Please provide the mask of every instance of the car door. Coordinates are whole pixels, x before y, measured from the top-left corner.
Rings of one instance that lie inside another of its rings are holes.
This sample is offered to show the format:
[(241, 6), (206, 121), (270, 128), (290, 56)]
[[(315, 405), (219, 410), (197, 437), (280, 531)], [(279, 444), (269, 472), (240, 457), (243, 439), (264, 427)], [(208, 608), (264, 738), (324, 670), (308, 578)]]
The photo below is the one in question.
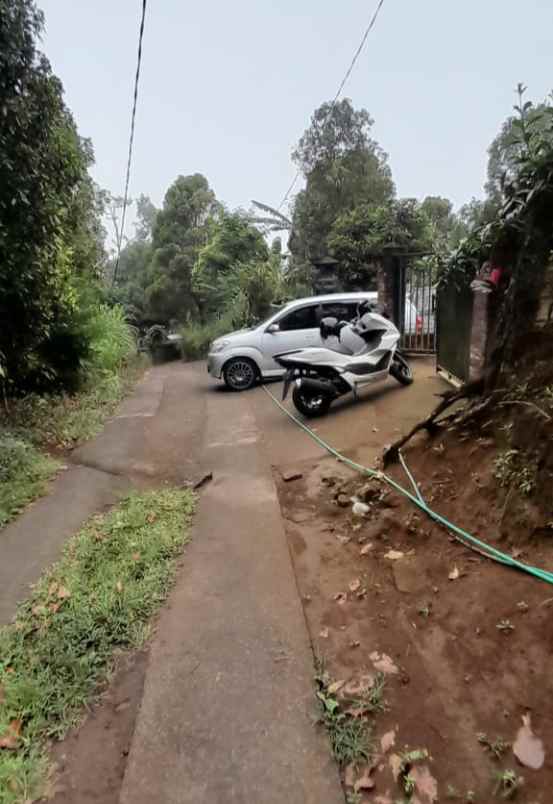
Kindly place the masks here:
[(318, 305), (312, 304), (296, 308), (289, 312), (283, 313), (282, 317), (269, 326), (262, 337), (262, 348), (266, 370), (270, 372), (283, 370), (274, 360), (274, 355), (291, 350), (317, 346), (321, 344), (319, 329), (320, 314), (317, 314)]

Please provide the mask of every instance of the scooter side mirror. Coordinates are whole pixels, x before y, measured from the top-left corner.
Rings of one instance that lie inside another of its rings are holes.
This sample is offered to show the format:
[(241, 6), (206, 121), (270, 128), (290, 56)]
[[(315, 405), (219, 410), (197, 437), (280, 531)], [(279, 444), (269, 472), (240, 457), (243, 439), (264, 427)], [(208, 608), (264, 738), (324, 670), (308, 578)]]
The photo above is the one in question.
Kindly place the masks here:
[(277, 323), (272, 323), (267, 327), (266, 332), (266, 333), (270, 334), (274, 334), (280, 331), (280, 325)]

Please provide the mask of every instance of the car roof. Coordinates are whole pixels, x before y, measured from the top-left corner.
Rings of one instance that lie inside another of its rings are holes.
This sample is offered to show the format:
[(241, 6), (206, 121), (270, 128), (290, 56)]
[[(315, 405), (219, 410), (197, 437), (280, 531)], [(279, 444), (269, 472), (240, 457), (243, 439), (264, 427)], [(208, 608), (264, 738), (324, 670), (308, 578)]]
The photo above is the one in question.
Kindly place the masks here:
[(331, 302), (352, 300), (353, 301), (367, 299), (375, 299), (378, 295), (376, 291), (368, 291), (366, 292), (347, 292), (313, 296), (297, 299), (286, 303), (285, 307), (288, 308), (293, 306), (311, 303), (326, 303)]

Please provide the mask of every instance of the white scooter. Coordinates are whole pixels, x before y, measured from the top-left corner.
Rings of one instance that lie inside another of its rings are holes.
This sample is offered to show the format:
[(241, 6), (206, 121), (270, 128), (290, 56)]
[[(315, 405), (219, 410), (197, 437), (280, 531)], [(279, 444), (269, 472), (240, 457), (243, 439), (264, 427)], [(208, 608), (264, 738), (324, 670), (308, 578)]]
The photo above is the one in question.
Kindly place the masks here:
[(356, 318), (350, 323), (332, 318), (323, 318), (320, 324), (321, 338), (330, 345), (320, 348), (308, 348), (286, 352), (275, 356), (275, 360), (287, 370), (284, 378), (283, 399), (287, 397), (290, 386), (294, 384), (293, 401), (298, 411), (307, 417), (318, 417), (327, 413), (333, 400), (351, 391), (356, 399), (359, 388), (386, 378), (389, 374), (404, 386), (414, 382), (411, 369), (398, 348), (400, 333), (392, 322), (375, 311), (370, 302), (362, 302), (358, 308)]

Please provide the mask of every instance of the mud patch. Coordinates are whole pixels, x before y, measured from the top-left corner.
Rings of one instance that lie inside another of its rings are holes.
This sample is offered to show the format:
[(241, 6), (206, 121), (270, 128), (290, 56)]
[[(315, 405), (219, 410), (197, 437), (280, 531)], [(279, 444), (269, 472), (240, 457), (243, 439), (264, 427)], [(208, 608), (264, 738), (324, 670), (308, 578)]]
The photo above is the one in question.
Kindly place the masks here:
[(91, 708), (80, 728), (72, 730), (64, 740), (54, 745), (51, 753), (54, 766), (53, 791), (48, 800), (52, 804), (118, 804), (120, 790), (124, 774), (138, 710), (142, 696), (148, 653), (144, 650), (128, 656), (121, 661), (108, 689)]

